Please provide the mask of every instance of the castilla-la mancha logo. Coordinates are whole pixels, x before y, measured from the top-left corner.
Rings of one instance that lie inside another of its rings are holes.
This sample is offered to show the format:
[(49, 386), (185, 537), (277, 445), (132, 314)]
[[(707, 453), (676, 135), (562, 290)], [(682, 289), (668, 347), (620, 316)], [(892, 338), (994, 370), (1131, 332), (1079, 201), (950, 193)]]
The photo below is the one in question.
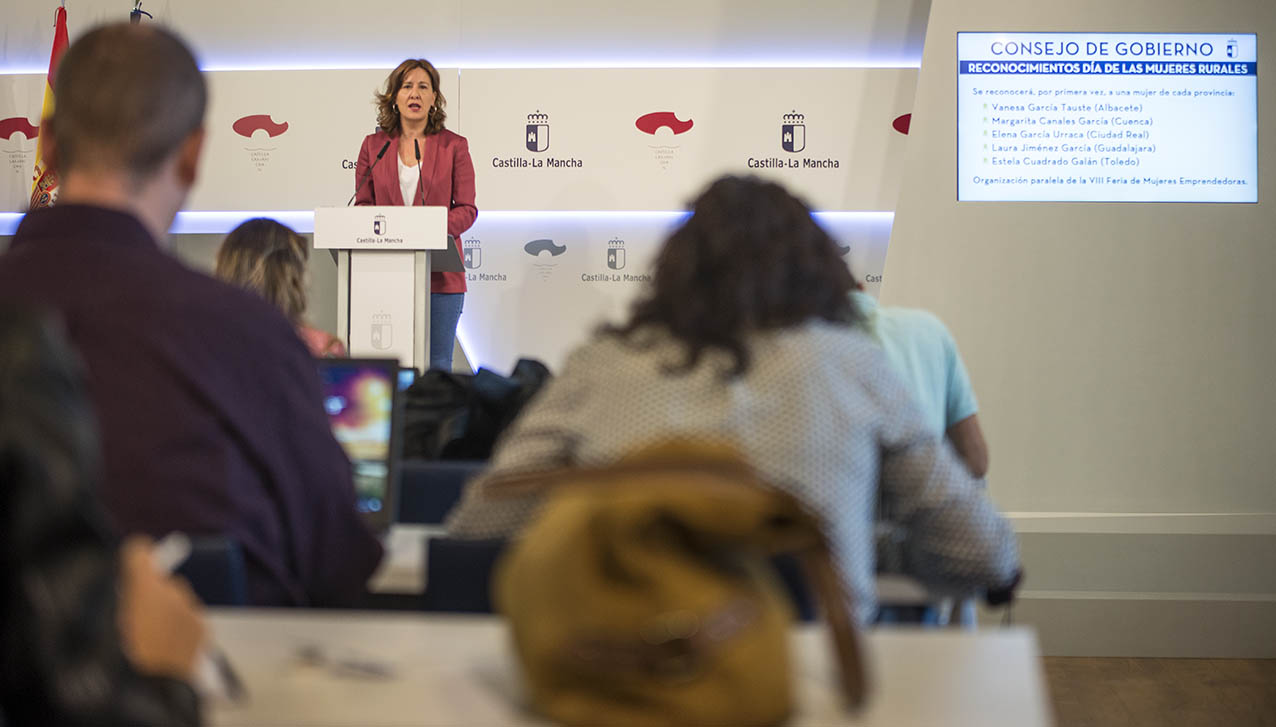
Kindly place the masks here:
[(524, 246), (525, 253), (537, 259), (532, 265), (533, 269), (543, 282), (549, 280), (558, 262), (555, 258), (565, 253), (567, 249), (566, 245), (556, 243), (551, 239), (543, 238), (527, 242)]
[(379, 350), (387, 350), (393, 345), (393, 336), (392, 317), (389, 313), (380, 312), (371, 315), (371, 343), (373, 348)]
[(373, 234), (379, 236), (384, 236), (387, 232), (387, 220), (384, 215), (378, 214), (373, 219)]
[(277, 149), (277, 145), (272, 145), (271, 141), (285, 133), (289, 127), (288, 122), (275, 122), (269, 114), (255, 114), (241, 117), (232, 124), (232, 130), (237, 134), (249, 140), (250, 144), (244, 147), (249, 156), (250, 161), (258, 172), (262, 172), (269, 163), (273, 152)]
[(31, 175), (33, 167), (31, 155), (35, 149), (35, 142), (39, 134), (39, 127), (30, 123), (26, 117), (13, 117), (0, 120), (0, 152), (9, 163), (15, 174), (24, 175)]
[(783, 115), (781, 127), (781, 146), (784, 151), (794, 153), (804, 151), (806, 144), (806, 136), (805, 115), (795, 111)]
[[(646, 113), (635, 120), (636, 128), (646, 134), (656, 138), (658, 130), (666, 129), (675, 137), (690, 131), (694, 125), (694, 120), (689, 118), (684, 121), (679, 119), (676, 113), (668, 111)], [(681, 148), (679, 144), (664, 143), (666, 144), (648, 144), (655, 160), (662, 170), (667, 170), (675, 159), (676, 151)]]
[(624, 268), (626, 263), (626, 256), (625, 241), (617, 236), (608, 241), (607, 256), (607, 268), (614, 270), (620, 270)]
[(463, 239), (464, 259), (464, 266), (468, 269), (472, 270), (480, 268), (482, 264), (482, 254), (481, 241), (477, 238), (472, 237)]
[(538, 111), (527, 115), (525, 147), (529, 152), (543, 152), (549, 149), (549, 116)]

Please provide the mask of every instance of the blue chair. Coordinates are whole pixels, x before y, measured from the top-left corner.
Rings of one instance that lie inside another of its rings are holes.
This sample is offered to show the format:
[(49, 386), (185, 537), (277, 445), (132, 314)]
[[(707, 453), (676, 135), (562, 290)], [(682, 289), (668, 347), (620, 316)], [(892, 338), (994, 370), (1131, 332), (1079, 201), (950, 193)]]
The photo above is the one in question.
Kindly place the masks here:
[(176, 573), (184, 577), (204, 604), (211, 606), (247, 606), (246, 571), (242, 547), (236, 540), (223, 536), (192, 536), (191, 541), (191, 552), (185, 562), (176, 569)]
[[(427, 611), (465, 613), (492, 613), (494, 609), (490, 594), (493, 571), (508, 542), (502, 539), (482, 540), (468, 540), (442, 537), (428, 539), (426, 546), (426, 587), (421, 606)], [(797, 558), (781, 554), (772, 560), (781, 583), (791, 598), (797, 618), (802, 621), (814, 621), (818, 616), (814, 598)]]
[(449, 460), (404, 460), (400, 467), (400, 485), (397, 521), (407, 523), (437, 524), (444, 522), (447, 515), (460, 499), (465, 485), (471, 478), (486, 466), (487, 461)]
[(493, 570), (506, 545), (506, 540), (467, 540), (442, 537), (428, 539), (426, 546), (426, 585), (423, 597), (423, 608), (427, 611), (471, 613), (493, 613), (490, 592), (490, 586)]

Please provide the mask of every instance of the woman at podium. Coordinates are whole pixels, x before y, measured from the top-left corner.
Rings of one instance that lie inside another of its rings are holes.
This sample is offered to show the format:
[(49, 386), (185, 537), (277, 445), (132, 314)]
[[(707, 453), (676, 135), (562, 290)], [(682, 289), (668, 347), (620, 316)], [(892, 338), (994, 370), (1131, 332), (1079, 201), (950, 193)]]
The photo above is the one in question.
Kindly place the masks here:
[[(356, 166), (356, 205), (432, 205), (449, 207), (447, 231), (454, 238), (457, 254), (463, 257), (461, 236), (476, 220), (474, 172), (466, 138), (445, 129), (445, 98), (439, 90), (439, 72), (428, 60), (408, 58), (390, 73), (382, 91), (375, 95), (378, 131), (364, 138)], [(429, 367), (451, 370), (455, 335), (467, 286), (464, 272), (431, 272)]]

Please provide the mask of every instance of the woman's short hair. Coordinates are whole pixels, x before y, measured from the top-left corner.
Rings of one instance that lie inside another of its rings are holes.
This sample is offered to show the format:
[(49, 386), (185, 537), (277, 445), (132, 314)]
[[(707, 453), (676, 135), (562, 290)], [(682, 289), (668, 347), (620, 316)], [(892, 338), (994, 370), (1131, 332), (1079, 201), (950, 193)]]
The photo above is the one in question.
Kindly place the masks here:
[(228, 234), (217, 253), (215, 272), (216, 277), (233, 285), (257, 292), (280, 309), (294, 325), (302, 325), (307, 306), (306, 287), (306, 274), (309, 251), (305, 238), (283, 224), (269, 218), (256, 218), (245, 221)]
[(809, 207), (778, 184), (753, 177), (725, 176), (712, 183), (693, 203), (691, 217), (669, 237), (655, 261), (652, 279), (632, 308), (629, 322), (620, 326), (604, 328), (604, 332), (639, 341), (633, 334), (646, 327), (661, 327), (686, 346), (686, 359), (680, 370), (691, 370), (708, 349), (725, 350), (735, 361), (727, 376), (741, 375), (750, 367), (746, 337), (753, 332), (791, 328), (816, 319), (850, 326), (861, 318), (850, 297), (854, 284), (852, 274), (833, 239), (812, 219)]
[(435, 93), (434, 103), (430, 109), (425, 132), (427, 136), (443, 131), (447, 115), (444, 109), (447, 101), (439, 88), (440, 74), (433, 64), (424, 59), (406, 59), (388, 75), (383, 90), (374, 95), (377, 112), (377, 125), (391, 135), (401, 133), (400, 117), (395, 104), (397, 94), (407, 73), (416, 68), (425, 69)]

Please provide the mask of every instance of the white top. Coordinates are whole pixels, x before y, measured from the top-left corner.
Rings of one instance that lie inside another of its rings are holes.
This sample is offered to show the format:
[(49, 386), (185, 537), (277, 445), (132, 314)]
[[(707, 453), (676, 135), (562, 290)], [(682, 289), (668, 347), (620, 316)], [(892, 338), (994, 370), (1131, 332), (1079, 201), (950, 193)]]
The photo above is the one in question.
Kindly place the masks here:
[(419, 165), (408, 166), (404, 164), (401, 158), (397, 157), (398, 161), (399, 179), (400, 186), (405, 205), (410, 206), (416, 204), (418, 196), (417, 192), (419, 181)]
[[(528, 711), (505, 623), (494, 617), (287, 609), (210, 609), (211, 634), (244, 683), (249, 699), (240, 705), (211, 702), (207, 722), (214, 727), (248, 727), (286, 725), (297, 727), (378, 727), (480, 725), (495, 727), (549, 725)], [(792, 667), (796, 712), (789, 724), (798, 727), (839, 725), (909, 727), (1045, 727), (1051, 724), (1034, 633), (1022, 628), (972, 632), (894, 628), (867, 631), (863, 640), (870, 686), (869, 705), (856, 716), (841, 709), (828, 634), (823, 627), (812, 625), (793, 628)]]

